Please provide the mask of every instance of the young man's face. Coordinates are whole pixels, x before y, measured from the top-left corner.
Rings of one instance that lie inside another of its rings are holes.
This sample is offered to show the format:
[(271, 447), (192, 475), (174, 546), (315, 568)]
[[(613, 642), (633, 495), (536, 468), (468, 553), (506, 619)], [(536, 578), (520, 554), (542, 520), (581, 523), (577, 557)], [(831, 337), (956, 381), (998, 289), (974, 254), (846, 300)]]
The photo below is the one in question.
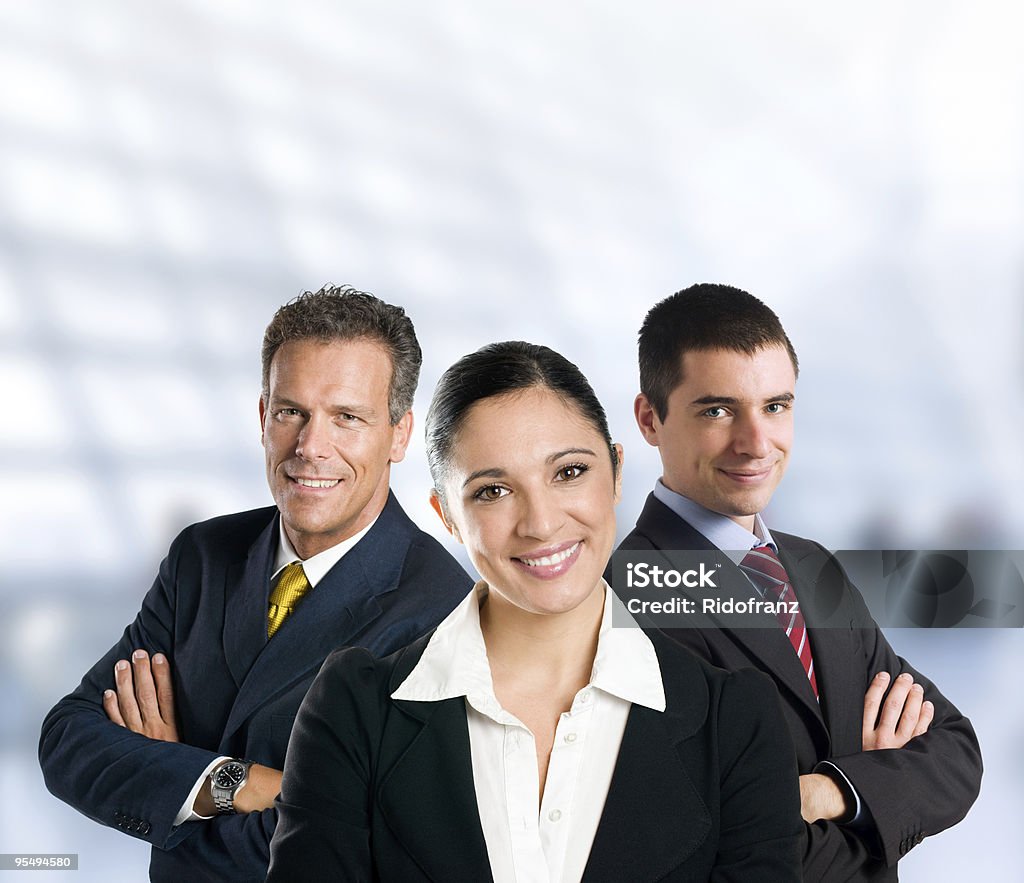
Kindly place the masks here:
[(683, 356), (682, 381), (669, 396), (666, 419), (661, 422), (642, 393), (635, 402), (636, 417), (647, 442), (659, 448), (665, 486), (713, 511), (726, 515), (748, 530), (753, 530), (754, 516), (765, 508), (784, 473), (793, 437), (794, 368), (786, 348), (772, 345), (751, 355), (729, 350), (690, 351)]

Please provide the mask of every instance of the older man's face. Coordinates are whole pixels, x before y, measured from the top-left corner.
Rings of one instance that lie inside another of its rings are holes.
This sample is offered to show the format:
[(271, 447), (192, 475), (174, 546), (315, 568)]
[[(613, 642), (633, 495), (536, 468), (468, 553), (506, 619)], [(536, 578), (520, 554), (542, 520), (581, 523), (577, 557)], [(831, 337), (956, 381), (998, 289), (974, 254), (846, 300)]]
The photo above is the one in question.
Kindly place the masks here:
[(382, 509), (388, 496), (390, 464), (403, 460), (412, 425), (411, 411), (394, 426), (389, 423), (388, 394), (392, 371), (391, 357), (379, 343), (365, 339), (338, 341), (299, 340), (286, 342), (276, 351), (270, 367), (268, 396), (259, 402), (268, 481), (289, 539), (303, 560), (352, 536), (372, 521)]

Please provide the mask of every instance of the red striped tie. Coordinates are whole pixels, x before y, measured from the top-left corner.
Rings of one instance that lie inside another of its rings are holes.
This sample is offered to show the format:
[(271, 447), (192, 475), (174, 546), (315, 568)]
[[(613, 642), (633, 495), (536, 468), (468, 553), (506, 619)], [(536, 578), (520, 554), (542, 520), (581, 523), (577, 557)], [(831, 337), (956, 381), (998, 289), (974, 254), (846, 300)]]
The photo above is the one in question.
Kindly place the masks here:
[(803, 615), (785, 569), (770, 546), (760, 546), (751, 550), (744, 558), (739, 566), (755, 586), (763, 592), (768, 601), (797, 602), (796, 612), (792, 613), (786, 608), (776, 614), (776, 618), (784, 629), (806, 673), (816, 699), (818, 694), (810, 643)]

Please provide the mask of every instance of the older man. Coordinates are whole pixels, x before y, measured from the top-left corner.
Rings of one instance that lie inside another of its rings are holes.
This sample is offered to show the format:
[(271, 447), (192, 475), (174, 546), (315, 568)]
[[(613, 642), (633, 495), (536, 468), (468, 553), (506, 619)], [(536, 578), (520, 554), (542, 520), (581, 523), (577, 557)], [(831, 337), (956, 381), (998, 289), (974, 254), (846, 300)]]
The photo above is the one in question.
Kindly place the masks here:
[(402, 309), (346, 287), (303, 294), (276, 312), (263, 341), (263, 380), (259, 409), (268, 480), (276, 506), (221, 517), (187, 527), (174, 542), (139, 613), (118, 642), (50, 712), (41, 728), (40, 759), (48, 789), (84, 814), (152, 844), (152, 881), (257, 881), (265, 878), (276, 813), (274, 807), (293, 716), (325, 657), (336, 648), (353, 644), (386, 655), (434, 627), (468, 593), (472, 582), (452, 557), (408, 518), (389, 489), (391, 464), (403, 460), (413, 424), (411, 409), (422, 357), (412, 324)]

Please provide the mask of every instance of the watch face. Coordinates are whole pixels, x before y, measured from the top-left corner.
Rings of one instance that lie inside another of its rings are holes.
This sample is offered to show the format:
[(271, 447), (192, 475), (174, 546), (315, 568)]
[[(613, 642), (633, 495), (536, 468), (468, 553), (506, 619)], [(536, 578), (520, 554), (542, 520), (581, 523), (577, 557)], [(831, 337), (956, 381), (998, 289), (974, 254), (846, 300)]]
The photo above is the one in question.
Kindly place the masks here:
[(246, 770), (245, 766), (239, 763), (231, 763), (225, 765), (218, 770), (214, 777), (214, 782), (217, 787), (226, 789), (233, 788), (243, 781)]

